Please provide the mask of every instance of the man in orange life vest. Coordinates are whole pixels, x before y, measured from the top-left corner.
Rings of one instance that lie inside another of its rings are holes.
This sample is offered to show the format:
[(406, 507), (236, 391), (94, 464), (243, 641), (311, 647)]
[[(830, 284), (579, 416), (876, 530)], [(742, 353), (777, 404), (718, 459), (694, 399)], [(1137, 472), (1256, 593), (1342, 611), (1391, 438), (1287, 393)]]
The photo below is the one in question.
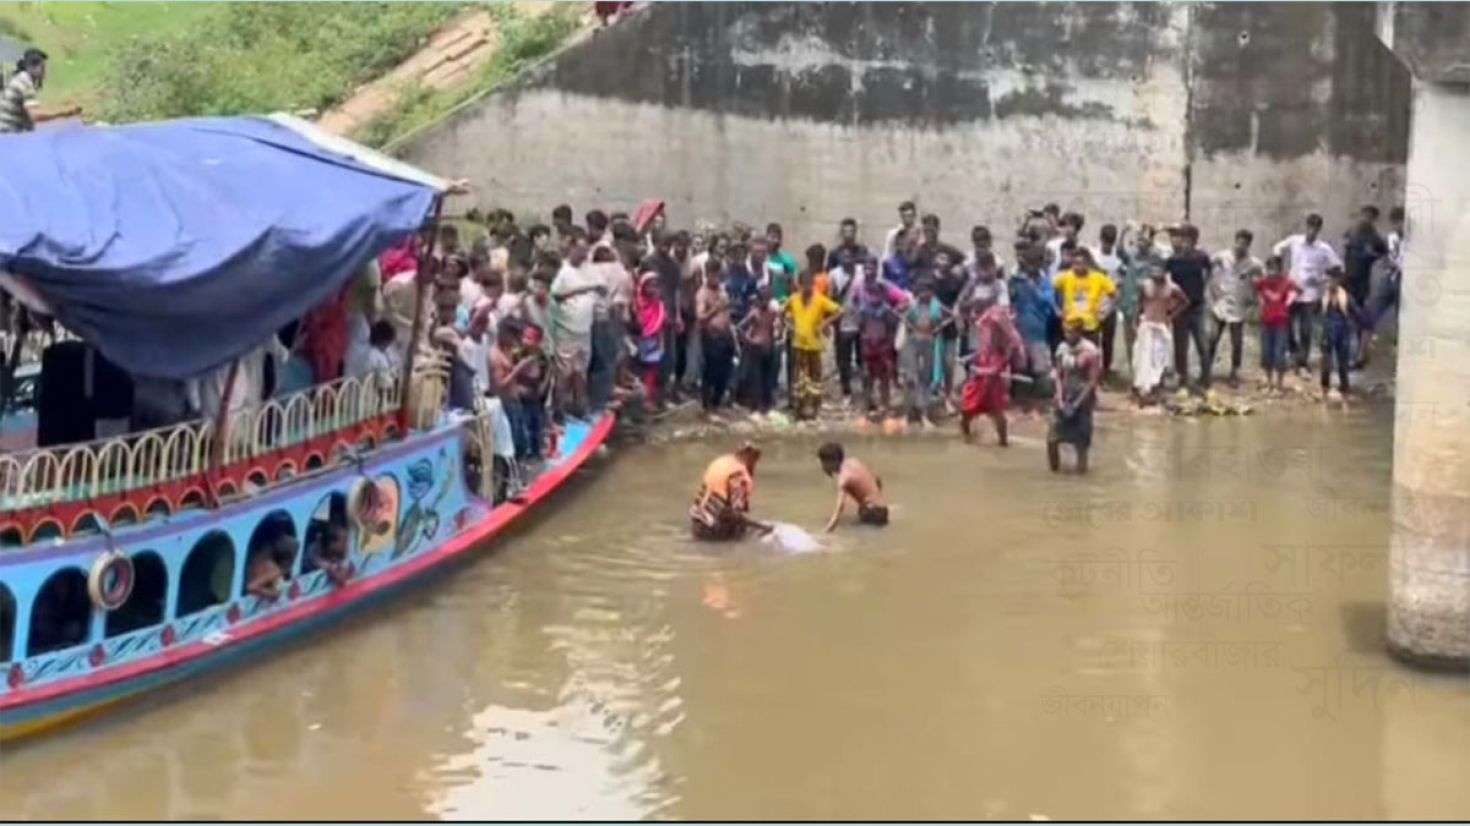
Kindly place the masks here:
[(749, 514), (754, 487), (753, 474), (761, 453), (753, 444), (746, 443), (734, 453), (721, 456), (712, 461), (705, 471), (700, 489), (690, 509), (691, 531), (696, 539), (708, 541), (727, 541), (741, 538), (748, 528), (764, 533), (771, 531), (773, 526), (754, 520)]

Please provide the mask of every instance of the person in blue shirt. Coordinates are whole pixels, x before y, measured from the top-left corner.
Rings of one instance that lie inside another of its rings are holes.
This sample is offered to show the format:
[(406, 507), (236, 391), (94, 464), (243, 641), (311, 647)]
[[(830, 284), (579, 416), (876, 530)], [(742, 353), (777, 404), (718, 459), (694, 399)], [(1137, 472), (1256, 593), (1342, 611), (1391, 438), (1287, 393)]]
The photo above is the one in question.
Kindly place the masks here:
[(1050, 327), (1057, 315), (1053, 286), (1047, 274), (1044, 249), (1034, 244), (1019, 241), (1016, 246), (1017, 261), (1016, 270), (1008, 280), (1009, 295), (1017, 329), (1021, 335), (1027, 354), (1028, 373), (1034, 382), (1030, 396), (1035, 399), (1046, 399), (1050, 397), (1049, 378), (1051, 374), (1052, 359), (1048, 336)]
[(882, 279), (900, 290), (909, 291), (918, 254), (920, 235), (916, 229), (900, 229), (894, 240), (894, 252), (882, 262)]
[(725, 266), (724, 279), (724, 287), (731, 302), (730, 314), (732, 323), (737, 325), (743, 321), (757, 299), (759, 283), (757, 275), (751, 272), (746, 262), (743, 246), (737, 245), (733, 248), (731, 257)]

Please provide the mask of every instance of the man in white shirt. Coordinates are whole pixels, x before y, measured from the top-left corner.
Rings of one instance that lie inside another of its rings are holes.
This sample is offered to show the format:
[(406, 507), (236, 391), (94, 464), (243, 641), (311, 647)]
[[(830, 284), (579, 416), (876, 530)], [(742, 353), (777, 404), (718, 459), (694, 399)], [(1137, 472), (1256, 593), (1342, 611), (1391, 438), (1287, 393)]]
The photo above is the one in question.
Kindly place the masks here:
[(1243, 339), (1245, 311), (1255, 293), (1255, 284), (1264, 273), (1264, 264), (1249, 252), (1254, 236), (1249, 230), (1241, 229), (1235, 235), (1235, 243), (1230, 250), (1216, 254), (1211, 259), (1211, 276), (1206, 288), (1211, 320), (1208, 353), (1203, 374), (1203, 384), (1209, 387), (1218, 346), (1223, 335), (1229, 333), (1231, 347), (1231, 368), (1228, 380), (1231, 387), (1236, 386), (1243, 355)]
[(1288, 345), (1298, 370), (1306, 368), (1311, 348), (1312, 330), (1317, 322), (1323, 289), (1327, 282), (1327, 273), (1330, 268), (1343, 266), (1341, 259), (1328, 243), (1319, 237), (1323, 222), (1320, 215), (1313, 213), (1305, 218), (1305, 232), (1289, 236), (1273, 246), (1273, 254), (1283, 257), (1292, 280), (1300, 290), (1291, 307)]
[[(207, 373), (186, 382), (186, 394), (190, 404), (198, 413), (199, 417), (209, 421), (215, 421), (228, 394), (229, 421), (226, 425), (231, 443), (248, 441), (256, 434), (256, 421), (245, 419), (264, 402), (266, 359), (273, 359), (277, 376), (291, 355), (274, 332), (260, 345), (248, 353), (239, 357), (237, 369), (227, 362)], [(233, 369), (235, 373), (233, 384), (229, 381)]]
[[(593, 410), (601, 410), (611, 401), (622, 349), (614, 314), (613, 301), (615, 297), (623, 303), (631, 299), (622, 292), (630, 288), (623, 284), (626, 273), (612, 246), (593, 248), (592, 261), (583, 266), (591, 273), (593, 283), (602, 288), (594, 294), (595, 300), (593, 317), (589, 379), (589, 400)], [(625, 317), (620, 310), (618, 317)]]
[(916, 225), (917, 215), (916, 205), (911, 201), (904, 201), (898, 208), (900, 223), (888, 231), (885, 236), (882, 256), (881, 260), (888, 260), (896, 251), (896, 242), (900, 233), (912, 231)]
[(491, 344), (490, 336), (492, 309), (489, 305), (482, 305), (473, 310), (465, 334), (459, 339), (456, 356), (471, 370), (473, 391), (476, 399), (484, 397), (490, 389), (489, 355)]
[(585, 234), (577, 233), (570, 239), (565, 259), (551, 286), (551, 296), (554, 302), (552, 321), (557, 359), (568, 405), (568, 411), (579, 414), (587, 409), (587, 381), (592, 349), (592, 328), (597, 315), (599, 303), (605, 300), (607, 290), (600, 275), (586, 265), (589, 246)]
[(1061, 216), (1059, 226), (1060, 234), (1048, 240), (1046, 244), (1048, 255), (1048, 278), (1054, 279), (1066, 266), (1070, 265), (1070, 257), (1062, 255), (1062, 246), (1071, 241), (1076, 250), (1086, 250), (1092, 254), (1096, 262), (1096, 252), (1080, 241), (1080, 234), (1085, 222), (1084, 216), (1075, 212), (1068, 212)]

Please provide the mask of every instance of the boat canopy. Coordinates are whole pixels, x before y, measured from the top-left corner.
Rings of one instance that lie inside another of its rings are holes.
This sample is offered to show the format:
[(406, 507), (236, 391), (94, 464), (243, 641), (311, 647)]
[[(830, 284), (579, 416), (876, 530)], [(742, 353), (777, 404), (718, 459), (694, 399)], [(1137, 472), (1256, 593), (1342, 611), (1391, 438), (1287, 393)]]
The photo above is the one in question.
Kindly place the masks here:
[(140, 375), (171, 379), (192, 377), (248, 353), (276, 331), (331, 296), (376, 256), (422, 227), (450, 183), (290, 116), (201, 118), (122, 126), (71, 126), (0, 137), (0, 282), (27, 304), (54, 317), (123, 368)]

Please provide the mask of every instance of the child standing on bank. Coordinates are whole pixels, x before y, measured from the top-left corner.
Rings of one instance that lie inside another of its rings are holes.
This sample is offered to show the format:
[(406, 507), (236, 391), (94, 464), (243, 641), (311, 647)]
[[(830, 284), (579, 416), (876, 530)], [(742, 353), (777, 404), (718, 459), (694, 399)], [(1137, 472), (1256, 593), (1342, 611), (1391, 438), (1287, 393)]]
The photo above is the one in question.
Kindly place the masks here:
[(1352, 353), (1362, 312), (1360, 306), (1347, 288), (1347, 282), (1344, 268), (1335, 265), (1328, 270), (1329, 282), (1321, 298), (1322, 344), (1320, 378), (1324, 399), (1329, 398), (1331, 373), (1335, 364), (1339, 380), (1339, 391), (1344, 400), (1350, 392), (1349, 377), (1352, 361)]
[(799, 276), (799, 290), (786, 301), (786, 314), (792, 325), (791, 343), (796, 364), (791, 391), (791, 402), (797, 418), (816, 418), (822, 397), (821, 370), (823, 352), (823, 337), (828, 326), (841, 315), (842, 307), (829, 298), (815, 292), (813, 271), (805, 270)]
[(711, 259), (705, 263), (702, 285), (695, 297), (695, 308), (702, 358), (702, 372), (701, 389), (704, 412), (712, 416), (724, 403), (733, 370), (736, 349), (731, 320), (731, 301), (721, 283), (721, 263)]
[(1284, 377), (1287, 370), (1290, 308), (1300, 291), (1300, 287), (1286, 275), (1283, 258), (1279, 255), (1271, 255), (1266, 262), (1265, 275), (1253, 285), (1260, 303), (1261, 337), (1261, 363), (1268, 391), (1279, 393), (1284, 391)]
[(907, 333), (904, 351), (904, 365), (909, 394), (909, 419), (919, 421), (926, 429), (933, 426), (930, 416), (936, 373), (938, 337), (952, 322), (952, 316), (937, 296), (934, 279), (924, 276), (915, 285), (915, 300), (903, 317)]
[(754, 414), (758, 417), (769, 415), (774, 407), (778, 380), (779, 359), (775, 348), (782, 309), (774, 299), (771, 286), (768, 282), (759, 288), (758, 296), (737, 330), (742, 342), (741, 362), (745, 385)]
[(874, 384), (878, 386), (881, 409), (885, 416), (891, 412), (891, 388), (896, 376), (896, 364), (895, 335), (898, 321), (908, 302), (907, 296), (903, 291), (880, 278), (868, 278), (864, 284), (858, 308), (859, 322), (859, 345), (864, 368), (863, 383), (866, 410), (870, 416), (877, 412), (873, 399)]
[(660, 371), (664, 356), (664, 341), (668, 315), (656, 271), (647, 270), (641, 275), (638, 285), (636, 299), (637, 316), (634, 325), (638, 341), (637, 359), (639, 366), (639, 375), (643, 386), (646, 405), (654, 410), (663, 407), (660, 392)]

